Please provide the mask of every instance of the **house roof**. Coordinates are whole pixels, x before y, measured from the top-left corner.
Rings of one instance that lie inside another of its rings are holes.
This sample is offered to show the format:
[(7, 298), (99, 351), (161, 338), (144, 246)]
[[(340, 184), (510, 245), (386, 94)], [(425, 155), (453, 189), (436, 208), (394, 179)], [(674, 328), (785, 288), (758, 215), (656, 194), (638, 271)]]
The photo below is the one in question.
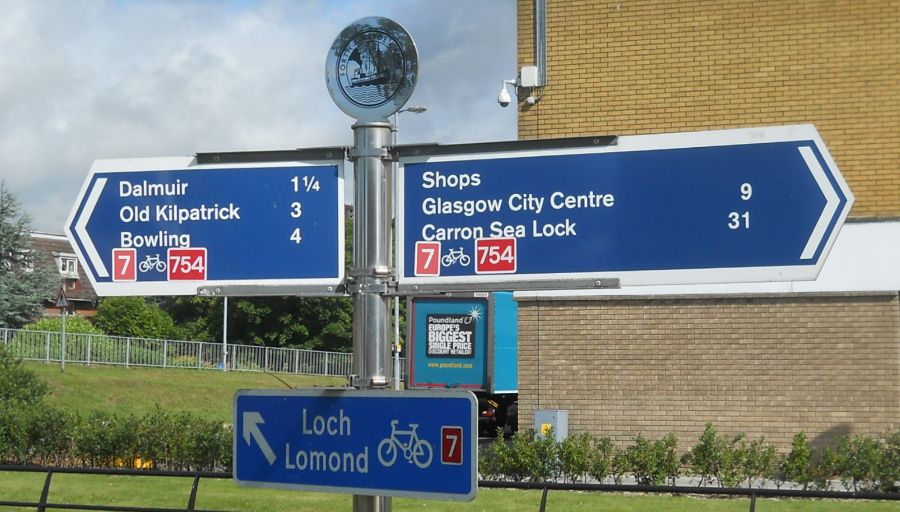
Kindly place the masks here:
[[(74, 250), (68, 240), (64, 235), (33, 232), (31, 236), (31, 244), (33, 249), (39, 252), (48, 264), (60, 271), (60, 282), (66, 284), (66, 296), (69, 301), (95, 301), (99, 298), (90, 280), (81, 267)], [(61, 257), (76, 259), (75, 272), (70, 274), (62, 274), (58, 260)]]

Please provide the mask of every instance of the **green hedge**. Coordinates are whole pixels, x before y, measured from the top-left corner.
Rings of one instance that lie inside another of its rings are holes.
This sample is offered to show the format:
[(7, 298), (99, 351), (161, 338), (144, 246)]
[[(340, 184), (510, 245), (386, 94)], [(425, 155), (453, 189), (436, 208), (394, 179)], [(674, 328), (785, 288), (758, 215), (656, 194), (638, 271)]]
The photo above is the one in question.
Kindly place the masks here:
[(807, 488), (827, 489), (830, 481), (840, 480), (846, 490), (900, 492), (900, 430), (879, 438), (864, 435), (841, 437), (833, 446), (813, 448), (804, 433), (795, 435), (790, 453), (781, 454), (763, 438), (749, 441), (744, 434), (733, 436), (720, 436), (712, 424), (708, 424), (698, 442), (679, 456), (676, 436), (671, 433), (657, 440), (650, 440), (638, 435), (626, 448), (616, 448), (610, 439), (585, 433), (570, 436), (561, 442), (555, 441), (552, 435), (538, 436), (533, 430), (521, 431), (508, 440), (500, 439), (480, 452), (479, 470), (485, 479), (538, 482), (561, 481), (579, 482), (609, 478), (619, 484), (626, 475), (632, 475), (639, 484), (654, 485), (673, 484), (680, 475), (699, 479), (699, 485), (714, 484), (724, 487), (761, 486), (768, 481), (780, 486), (787, 482), (793, 482)]
[(113, 415), (97, 412), (83, 414), (69, 414), (42, 405), (20, 406), (0, 404), (0, 463), (50, 465), (54, 466), (151, 468), (167, 470), (230, 470), (231, 466), (233, 434), (231, 426), (198, 418), (186, 413), (173, 415), (167, 414), (158, 408), (143, 415)]
[[(900, 493), (900, 430), (880, 438), (869, 436), (849, 436), (840, 438), (832, 447), (813, 448), (803, 432), (795, 436), (789, 454), (779, 454), (764, 438), (748, 441), (744, 435), (720, 436), (709, 423), (699, 441), (679, 457), (674, 433), (653, 441), (638, 435), (629, 446), (617, 449), (609, 438), (580, 433), (557, 443), (552, 435), (538, 436), (532, 430), (519, 432), (508, 440), (499, 440), (481, 451), (479, 469), (483, 478), (495, 480), (530, 481), (600, 481), (608, 477), (620, 484), (624, 476), (631, 475), (641, 484), (654, 485), (673, 484), (679, 476), (699, 477), (699, 485), (716, 483), (721, 486), (761, 486), (764, 481), (777, 483), (793, 482), (802, 486), (824, 489), (830, 480), (840, 480), (846, 490), (875, 490)], [(143, 415), (114, 415), (103, 413), (70, 414), (39, 404), (33, 405), (9, 402), (0, 404), (0, 463), (93, 467), (139, 467), (172, 470), (231, 471), (233, 430), (230, 425), (200, 419), (185, 413), (171, 415), (158, 408)]]

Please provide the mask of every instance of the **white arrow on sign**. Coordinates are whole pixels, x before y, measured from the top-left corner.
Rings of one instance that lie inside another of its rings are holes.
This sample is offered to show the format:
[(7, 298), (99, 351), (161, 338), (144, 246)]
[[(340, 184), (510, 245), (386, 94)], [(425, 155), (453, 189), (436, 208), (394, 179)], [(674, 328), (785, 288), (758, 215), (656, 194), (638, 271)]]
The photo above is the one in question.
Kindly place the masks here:
[(259, 412), (244, 411), (243, 416), (243, 438), (249, 447), (251, 444), (251, 436), (255, 439), (260, 448), (270, 465), (274, 464), (276, 458), (275, 454), (266, 440), (259, 427), (260, 424), (266, 424)]
[(75, 225), (75, 230), (79, 236), (83, 244), (89, 260), (94, 264), (99, 277), (108, 277), (109, 273), (91, 239), (88, 235), (86, 227), (96, 205), (99, 200), (108, 178), (98, 178), (95, 185), (91, 190), (87, 200), (82, 214)]
[(814, 154), (812, 148), (805, 146), (798, 147), (798, 149), (807, 165), (810, 169), (815, 180), (826, 199), (826, 204), (802, 253), (801, 258), (805, 260), (812, 259), (822, 239), (825, 235), (827, 228), (837, 209), (840, 203), (840, 199)]

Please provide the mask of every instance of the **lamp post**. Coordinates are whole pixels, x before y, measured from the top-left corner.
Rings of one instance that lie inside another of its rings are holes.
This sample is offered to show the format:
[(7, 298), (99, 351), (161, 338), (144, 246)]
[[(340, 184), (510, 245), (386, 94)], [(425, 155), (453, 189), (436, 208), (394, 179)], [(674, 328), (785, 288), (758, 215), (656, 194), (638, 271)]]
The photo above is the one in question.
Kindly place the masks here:
[(228, 348), (228, 296), (225, 295), (223, 305), (223, 341), (222, 364), (222, 370), (227, 372)]
[[(394, 343), (393, 350), (394, 354), (393, 377), (395, 390), (400, 390), (401, 373), (399, 359), (400, 361), (400, 296), (394, 296)], [(420, 105), (416, 105), (411, 107), (399, 110), (393, 116), (393, 145), (397, 146), (399, 137), (399, 114), (406, 112), (420, 114), (427, 111), (427, 107)], [(398, 173), (398, 162), (394, 161), (392, 174), (394, 182), (392, 189), (393, 197), (392, 202), (393, 206), (394, 218), (397, 216), (396, 199), (398, 191), (397, 177)], [(399, 269), (398, 252), (395, 242), (394, 247), (394, 268)]]

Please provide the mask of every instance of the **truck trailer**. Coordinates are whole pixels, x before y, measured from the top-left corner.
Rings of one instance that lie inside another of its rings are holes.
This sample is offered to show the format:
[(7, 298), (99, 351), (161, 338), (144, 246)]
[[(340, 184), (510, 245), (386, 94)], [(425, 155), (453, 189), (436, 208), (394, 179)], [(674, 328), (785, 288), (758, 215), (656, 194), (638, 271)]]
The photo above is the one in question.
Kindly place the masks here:
[(412, 389), (436, 389), (457, 388), (470, 390), (477, 396), (479, 404), (479, 431), (481, 435), (493, 435), (500, 429), (507, 435), (518, 430), (518, 308), (511, 292), (493, 292), (409, 297), (407, 305), (407, 388)]

